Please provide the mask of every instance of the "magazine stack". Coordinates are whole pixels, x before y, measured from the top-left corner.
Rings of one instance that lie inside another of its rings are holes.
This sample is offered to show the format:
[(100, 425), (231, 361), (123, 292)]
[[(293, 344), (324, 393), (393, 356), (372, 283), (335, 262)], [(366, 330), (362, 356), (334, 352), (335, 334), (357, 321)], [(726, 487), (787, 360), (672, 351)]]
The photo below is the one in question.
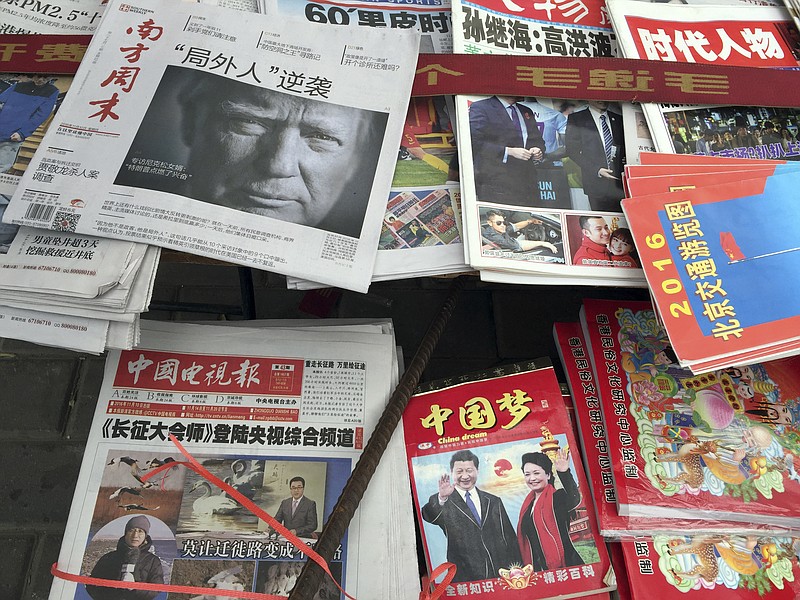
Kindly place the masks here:
[[(642, 272), (631, 253), (630, 233), (619, 203), (623, 197), (622, 172), (626, 159), (624, 108), (616, 102), (500, 96), (456, 96), (465, 253), (468, 264), (479, 271), (483, 280), (510, 283), (645, 286)], [(454, 51), (458, 53), (488, 53), (527, 56), (615, 56), (617, 41), (606, 16), (604, 3), (597, 1), (551, 5), (457, 0), (453, 3)], [(493, 33), (499, 28), (513, 32), (506, 36)]]
[[(658, 154), (642, 155), (648, 165), (630, 168), (629, 188), (633, 196), (623, 201), (623, 208), (630, 223), (658, 314), (679, 363), (697, 373), (800, 353), (796, 280), (798, 257), (794, 201), (798, 179), (796, 163)], [(670, 171), (670, 176), (637, 177), (662, 168)]]
[[(138, 349), (108, 353), (105, 376), (81, 470), (58, 563), (62, 573), (118, 581), (120, 564), (132, 563), (139, 583), (205, 588), (214, 597), (214, 589), (286, 595), (294, 586), (308, 550), (312, 549), (373, 429), (398, 378), (397, 356), (391, 322), (332, 323), (325, 326), (292, 323), (256, 322), (247, 328), (146, 322)], [(419, 591), (412, 508), (403, 454), (402, 432), (397, 431), (332, 562), (318, 598), (340, 597), (339, 585), (356, 597), (417, 598)], [(102, 581), (76, 582), (56, 578), (50, 599), (105, 598), (112, 588), (102, 588)], [(134, 558), (123, 552), (138, 529), (141, 540)], [(251, 512), (249, 504), (275, 518), (271, 523)], [(189, 459), (202, 466), (206, 474), (186, 466)], [(190, 593), (184, 587), (163, 591)], [(216, 482), (229, 484), (227, 493)], [(194, 588), (192, 596), (206, 597)]]
[(554, 335), (572, 394), (601, 534), (621, 544), (611, 551), (618, 581), (625, 578), (632, 598), (649, 598), (657, 590), (667, 597), (676, 590), (702, 597), (758, 598), (769, 590), (771, 598), (794, 598), (800, 591), (796, 582), (800, 569), (796, 551), (800, 546), (797, 511), (800, 480), (794, 469), (800, 453), (800, 430), (795, 426), (800, 416), (800, 359), (789, 358), (697, 374), (677, 364), (670, 342), (651, 305), (644, 301), (584, 300), (579, 322), (554, 324)]

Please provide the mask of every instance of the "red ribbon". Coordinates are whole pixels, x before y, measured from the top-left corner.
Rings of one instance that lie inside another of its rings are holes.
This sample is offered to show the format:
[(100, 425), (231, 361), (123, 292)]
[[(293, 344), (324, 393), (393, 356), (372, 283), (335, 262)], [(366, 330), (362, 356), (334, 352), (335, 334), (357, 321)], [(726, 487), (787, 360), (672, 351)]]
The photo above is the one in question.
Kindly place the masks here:
[[(430, 577), (424, 576), (422, 580), (422, 590), (418, 600), (438, 600), (446, 590), (456, 575), (457, 568), (454, 563), (446, 562), (436, 567), (430, 575)], [(444, 573), (447, 573), (440, 583), (435, 585), (433, 590), (429, 590), (432, 581)]]
[[(183, 446), (171, 433), (169, 439), (188, 460), (169, 462), (149, 471), (141, 479), (145, 482), (160, 472), (181, 465), (190, 469), (225, 492), (256, 516), (266, 522), (302, 553), (319, 565), (344, 595), (351, 600), (357, 600), (348, 594), (336, 581), (325, 559), (321, 556), (262, 509), (227, 483), (217, 477), (200, 464)], [(205, 594), (211, 591), (213, 595), (252, 600), (278, 600), (286, 597), (276, 595), (253, 592), (226, 590), (214, 588), (138, 582), (123, 582), (73, 574), (58, 569), (58, 564), (54, 563), (51, 568), (51, 572), (54, 576), (68, 581), (90, 585), (115, 588), (191, 594)], [(436, 600), (437, 595), (430, 600)]]

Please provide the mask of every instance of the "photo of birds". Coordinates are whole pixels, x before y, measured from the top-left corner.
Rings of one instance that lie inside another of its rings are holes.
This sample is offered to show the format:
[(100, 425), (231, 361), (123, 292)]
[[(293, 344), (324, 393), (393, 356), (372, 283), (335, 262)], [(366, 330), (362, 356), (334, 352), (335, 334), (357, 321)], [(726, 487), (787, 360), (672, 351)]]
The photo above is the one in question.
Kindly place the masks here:
[[(94, 513), (93, 521), (99, 526), (121, 516), (139, 513), (144, 513), (156, 516), (167, 522), (176, 523), (183, 491), (186, 469), (179, 464), (174, 454), (128, 449), (109, 451), (106, 459)], [(147, 473), (171, 463), (176, 463), (170, 468), (165, 468), (147, 478)]]

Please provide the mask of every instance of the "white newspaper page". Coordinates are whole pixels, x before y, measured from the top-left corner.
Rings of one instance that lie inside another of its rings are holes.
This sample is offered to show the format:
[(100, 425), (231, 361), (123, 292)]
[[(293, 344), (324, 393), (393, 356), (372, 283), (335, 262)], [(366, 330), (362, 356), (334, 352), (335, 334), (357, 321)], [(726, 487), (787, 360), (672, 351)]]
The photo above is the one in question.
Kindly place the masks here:
[(622, 103), (622, 109), (626, 150), (626, 165), (636, 165), (640, 164), (640, 160), (639, 156), (641, 152), (655, 152), (656, 150), (643, 110), (639, 104), (627, 103)]
[[(644, 3), (636, 0), (608, 0), (608, 10), (619, 36), (620, 50), (624, 57), (650, 60), (772, 68), (797, 68), (797, 31), (786, 8), (740, 4), (726, 6), (657, 4)], [(704, 107), (647, 103), (641, 105), (658, 152), (680, 152), (756, 158), (782, 158), (786, 155), (797, 156), (800, 149), (795, 145), (797, 133), (796, 121), (792, 119), (793, 128), (774, 121), (783, 116), (791, 118), (798, 113), (797, 109), (782, 109), (778, 113), (772, 108), (716, 106)], [(725, 92), (720, 90), (720, 100), (724, 100)]]
[(452, 34), (450, 0), (372, 0), (368, 2), (348, 0), (258, 0), (262, 12), (270, 14), (277, 12), (282, 15), (299, 18), (314, 23), (327, 24), (339, 26), (360, 26), (395, 29), (412, 29), (421, 33), (420, 52), (431, 53), (452, 53)]
[(139, 314), (146, 311), (150, 303), (160, 255), (160, 247), (137, 245), (147, 249), (136, 262), (135, 268), (119, 285), (97, 297), (89, 299), (55, 295), (44, 292), (0, 290), (0, 303), (10, 306), (27, 307), (69, 315), (106, 319), (130, 323), (135, 321)]
[(105, 349), (107, 332), (110, 323), (106, 320), (57, 314), (40, 310), (32, 310), (0, 305), (0, 337), (21, 340), (47, 346), (61, 347), (81, 352), (99, 354)]
[(6, 254), (0, 256), (0, 271), (3, 275), (0, 285), (1, 289), (39, 291), (85, 298), (94, 298), (118, 285), (126, 272), (126, 268), (133, 257), (134, 249), (138, 250), (137, 270), (145, 249), (145, 245), (62, 232), (22, 227), (17, 233)]
[[(606, 279), (610, 282), (635, 281), (644, 286), (644, 277), (627, 223), (620, 209), (620, 201), (624, 196), (621, 180), (625, 156), (624, 130), (619, 106), (608, 102), (510, 98), (502, 96), (457, 96), (456, 101), (465, 241), (470, 264), (474, 268), (533, 273), (563, 277), (565, 284), (578, 282), (583, 277)], [(605, 118), (609, 143), (604, 148), (600, 117)]]
[(106, 339), (106, 349), (130, 350), (138, 344), (140, 337), (140, 321), (137, 315), (137, 319), (132, 323), (124, 323), (116, 321), (109, 321), (109, 324)]
[[(419, 220), (403, 221), (411, 227), (400, 231), (400, 223), (390, 211), (399, 194), (417, 196), (421, 205), (413, 212), (436, 218), (428, 205), (429, 195), (451, 194), (457, 183), (457, 161), (452, 119), (452, 97), (414, 97), (410, 99), (388, 201), (387, 213), (384, 219), (372, 280), (377, 281), (456, 272), (464, 268), (463, 247), (460, 238), (442, 230), (441, 216), (430, 228)], [(273, 12), (331, 26), (367, 27), (397, 29), (415, 29), (421, 33), (420, 52), (433, 53), (452, 53), (452, 35), (450, 0), (405, 0), (385, 2), (345, 2), (329, 0), (259, 0), (265, 12)], [(291, 288), (307, 289), (323, 287), (318, 283), (288, 278), (287, 285)]]
[[(381, 232), (380, 242), (371, 281), (395, 280), (406, 278), (463, 272), (470, 269), (464, 260), (460, 218), (456, 219), (457, 199), (460, 194), (460, 189), (456, 184), (425, 187), (413, 187), (391, 190)], [(317, 283), (288, 277), (287, 286), (291, 289), (312, 289), (325, 287)]]
[(7, 222), (145, 242), (357, 290), (367, 290), (396, 154), (385, 149), (398, 147), (416, 60), (418, 33), (410, 31), (331, 27), (253, 14), (242, 20), (241, 13), (211, 6), (145, 0), (135, 6), (112, 2), (76, 76), (76, 83), (18, 188), (4, 218)]
[(258, 1), (256, 0), (200, 0), (205, 4), (210, 4), (232, 9), (239, 10), (245, 12), (259, 12)]
[[(313, 545), (384, 406), (392, 377), (393, 336), (380, 334), (241, 328), (189, 325), (158, 330), (145, 329), (139, 348), (125, 353), (111, 351), (58, 562), (61, 570), (120, 580), (120, 568), (108, 569), (125, 549), (126, 530), (139, 525), (147, 531), (138, 556), (149, 564), (147, 581), (211, 587), (231, 574), (241, 590), (287, 595), (305, 559), (293, 546), (244, 508), (183, 466), (170, 469), (144, 484), (140, 477), (159, 464), (183, 459), (166, 437), (172, 432), (203, 465)], [(374, 531), (357, 515), (330, 567), (338, 581), (356, 597), (385, 597), (382, 578), (374, 577), (375, 566), (389, 561), (386, 543), (374, 544)], [(49, 598), (91, 600), (84, 586), (56, 579)], [(339, 598), (339, 592), (326, 580), (325, 598)]]
[(577, 0), (566, 2), (521, 2), (513, 0), (453, 0), (454, 51), (458, 53), (489, 54), (508, 54), (586, 57), (613, 56), (617, 54), (616, 37), (606, 12), (604, 0)]
[(374, 268), (373, 281), (389, 280), (404, 277), (462, 272), (469, 269), (464, 260), (460, 218), (456, 218), (460, 187), (452, 184), (428, 187), (413, 187), (394, 190), (390, 195), (382, 229), (379, 250)]
[(64, 0), (53, 2), (40, 2), (28, 0), (3, 0), (0, 4), (0, 34), (71, 34), (76, 35), (93, 33), (100, 21), (107, 3), (105, 0)]

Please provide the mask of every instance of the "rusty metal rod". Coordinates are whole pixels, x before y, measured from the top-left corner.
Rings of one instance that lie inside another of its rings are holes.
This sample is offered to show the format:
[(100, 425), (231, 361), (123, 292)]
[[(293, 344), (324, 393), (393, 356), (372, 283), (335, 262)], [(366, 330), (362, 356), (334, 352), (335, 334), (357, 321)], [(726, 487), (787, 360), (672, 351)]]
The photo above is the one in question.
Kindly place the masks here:
[[(431, 323), (416, 352), (390, 398), (387, 405), (328, 519), (314, 548), (329, 563), (335, 553), (373, 475), (408, 402), (452, 313), (464, 283), (464, 277), (457, 277), (452, 283), (448, 297), (437, 315)], [(307, 561), (290, 595), (288, 600), (311, 600), (318, 590), (323, 576), (328, 577), (314, 561)]]

